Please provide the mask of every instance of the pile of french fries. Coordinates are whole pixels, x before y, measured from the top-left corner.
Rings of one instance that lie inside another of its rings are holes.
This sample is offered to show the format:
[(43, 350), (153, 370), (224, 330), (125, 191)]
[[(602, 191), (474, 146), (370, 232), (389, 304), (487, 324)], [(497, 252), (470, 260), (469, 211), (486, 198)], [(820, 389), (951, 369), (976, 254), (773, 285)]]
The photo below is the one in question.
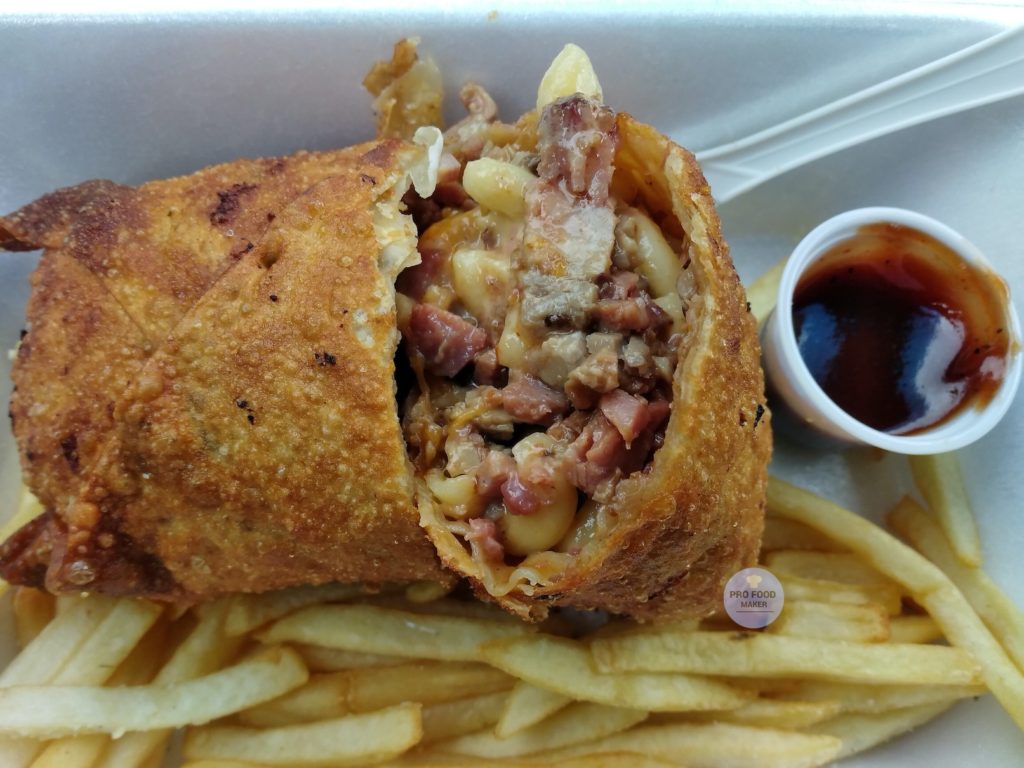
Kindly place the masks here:
[[(373, 593), (349, 584), (302, 588), (256, 596), (237, 596), (182, 611), (145, 601), (94, 596), (53, 597), (27, 588), (13, 592), (14, 623), (21, 651), (0, 676), (0, 764), (6, 768), (137, 768), (163, 765), (169, 749), (180, 748), (187, 768), (251, 768), (259, 766), (655, 766), (796, 768), (822, 765), (876, 746), (941, 714), (959, 700), (993, 693), (1017, 723), (1024, 726), (1024, 614), (979, 570), (980, 546), (953, 456), (913, 459), (913, 473), (931, 510), (906, 497), (889, 514), (889, 524), (913, 549), (876, 525), (815, 495), (772, 479), (762, 562), (783, 582), (786, 603), (778, 620), (762, 631), (743, 631), (723, 617), (664, 625), (640, 625), (561, 614), (538, 626), (525, 624), (489, 605), (444, 595), (438, 587), (420, 584)], [(39, 511), (29, 495), (18, 517)]]

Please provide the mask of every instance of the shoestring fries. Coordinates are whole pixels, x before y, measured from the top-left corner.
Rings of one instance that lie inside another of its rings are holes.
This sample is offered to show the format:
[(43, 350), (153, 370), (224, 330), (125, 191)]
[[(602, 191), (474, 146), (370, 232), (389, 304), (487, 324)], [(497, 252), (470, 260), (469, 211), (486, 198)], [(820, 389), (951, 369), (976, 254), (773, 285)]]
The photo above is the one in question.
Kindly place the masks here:
[(959, 702), (994, 692), (1017, 723), (1024, 722), (1024, 683), (1015, 662), (1024, 654), (1024, 617), (981, 570), (964, 564), (935, 518), (908, 498), (891, 511), (889, 524), (915, 548), (914, 552), (877, 526), (801, 489), (773, 479), (762, 563), (780, 578), (786, 601), (779, 619), (763, 631), (743, 631), (724, 616), (644, 626), (615, 619), (599, 627), (562, 614), (539, 626), (526, 625), (488, 605), (450, 595), (446, 584), (390, 588), (331, 585), (232, 597), (177, 612), (143, 601), (94, 596), (53, 598), (19, 588), (12, 603), (23, 650), (0, 676), (0, 764), (17, 768), (141, 768), (162, 762), (176, 729), (183, 729), (186, 768), (265, 768), (269, 766), (470, 766), (608, 768), (652, 766), (810, 768), (867, 750), (934, 719)]

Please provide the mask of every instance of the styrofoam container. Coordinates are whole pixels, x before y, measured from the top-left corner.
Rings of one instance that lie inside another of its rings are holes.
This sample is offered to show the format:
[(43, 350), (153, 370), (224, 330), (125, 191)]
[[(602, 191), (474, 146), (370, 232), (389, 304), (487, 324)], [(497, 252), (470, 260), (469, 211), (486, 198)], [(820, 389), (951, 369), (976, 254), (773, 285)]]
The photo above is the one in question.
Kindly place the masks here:
[[(654, 125), (693, 150), (733, 141), (942, 56), (1024, 20), (1024, 8), (1014, 4), (949, 2), (819, 3), (700, 0), (688, 3), (530, 2), (508, 5), (450, 0), (444, 3), (383, 2), (370, 9), (355, 3), (164, 0), (131, 3), (131, 13), (115, 0), (92, 0), (87, 11), (72, 2), (8, 0), (0, 8), (0, 210), (7, 212), (56, 187), (98, 177), (128, 183), (189, 172), (217, 161), (345, 145), (372, 135), (369, 99), (358, 84), (370, 61), (387, 56), (395, 39), (417, 34), (447, 76), (449, 119), (460, 116), (456, 86), (469, 77), (489, 87), (506, 118), (531, 108), (542, 71), (565, 42), (577, 42), (590, 53), (610, 103)], [(844, 210), (876, 204), (914, 209), (947, 223), (977, 245), (1010, 284), (1020, 312), (1024, 287), (1019, 211), (1024, 210), (1024, 99), (1017, 98), (897, 132), (794, 170), (720, 207), (740, 276), (750, 281), (784, 256), (818, 223)], [(1019, 394), (998, 428), (960, 454), (981, 529), (987, 570), (1019, 605), (1024, 605), (1024, 488), (1018, 479), (1024, 448), (1024, 412)], [(855, 766), (1017, 766), (1024, 754), (1024, 736), (991, 698), (966, 702), (908, 737), (847, 762)], [(772, 471), (875, 518), (911, 488), (904, 458), (865, 448), (836, 454), (778, 440)], [(34, 254), (0, 254), (0, 344), (11, 348), (19, 335)], [(11, 437), (5, 429), (0, 437), (0, 504), (12, 500), (19, 474)], [(6, 612), (0, 620), (0, 662), (13, 651)], [(0, 358), (0, 397), (9, 395), (8, 361)]]

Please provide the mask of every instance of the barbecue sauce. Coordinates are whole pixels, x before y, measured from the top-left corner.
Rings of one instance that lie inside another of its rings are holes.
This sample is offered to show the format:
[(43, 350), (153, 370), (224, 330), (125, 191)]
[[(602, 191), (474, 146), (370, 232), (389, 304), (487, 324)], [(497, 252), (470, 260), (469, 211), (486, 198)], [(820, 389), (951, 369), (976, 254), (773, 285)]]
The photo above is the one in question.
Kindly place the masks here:
[(800, 353), (817, 383), (838, 406), (866, 425), (891, 434), (911, 434), (946, 421), (964, 407), (985, 405), (994, 395), (1006, 368), (1010, 332), (1004, 325), (1008, 294), (1005, 284), (992, 272), (967, 263), (944, 244), (916, 229), (892, 224), (876, 224), (862, 227), (854, 237), (836, 244), (803, 276), (794, 294), (793, 319)]

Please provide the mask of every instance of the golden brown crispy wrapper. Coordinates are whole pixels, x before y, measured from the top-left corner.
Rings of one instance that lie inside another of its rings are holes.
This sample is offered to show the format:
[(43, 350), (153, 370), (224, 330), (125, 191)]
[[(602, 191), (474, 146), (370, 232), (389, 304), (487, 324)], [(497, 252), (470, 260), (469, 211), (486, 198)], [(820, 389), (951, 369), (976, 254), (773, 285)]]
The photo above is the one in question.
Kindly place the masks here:
[[(672, 413), (665, 431), (665, 445), (656, 452), (649, 470), (621, 481), (607, 516), (617, 521), (588, 544), (566, 570), (539, 587), (524, 585), (496, 598), (503, 606), (524, 617), (539, 619), (554, 605), (601, 609), (643, 620), (706, 616), (721, 606), (723, 584), (737, 571), (756, 563), (762, 530), (771, 437), (755, 323), (728, 252), (707, 182), (692, 154), (628, 115), (618, 114), (619, 142), (612, 190), (619, 199), (642, 208), (667, 231), (686, 235), (698, 295), (686, 314), (694, 325), (688, 348), (675, 373)], [(444, 523), (443, 514), (429, 502), (429, 492), (419, 494), (422, 519), (445, 564), (476, 582), (479, 594), (486, 594), (480, 567)], [(520, 125), (529, 125), (533, 118), (528, 114)]]
[[(78, 496), (40, 532), (38, 524), (19, 538), (22, 549), (40, 548), (30, 536), (56, 541), (46, 585), (55, 592), (78, 588), (176, 599), (339, 580), (399, 581), (442, 576), (435, 553), (417, 523), (393, 391), (395, 332), (393, 278), (415, 247), (414, 231), (397, 220), (397, 198), (408, 184), (408, 168), (422, 150), (392, 140), (328, 154), (320, 166), (309, 155), (296, 159), (290, 183), (273, 185), (248, 217), (234, 207), (233, 224), (260, 244), (227, 257), (229, 267), (186, 315), (187, 292), (178, 296), (179, 321), (162, 344), (150, 342), (127, 308), (146, 318), (150, 335), (161, 333), (147, 310), (155, 304), (130, 287), (149, 265), (102, 283), (54, 236), (39, 272), (79, 291), (52, 291), (38, 278), (32, 304), (39, 316), (27, 341), (34, 344), (37, 327), (70, 334), (78, 326), (64, 322), (79, 295), (90, 356), (114, 372), (95, 381), (71, 367), (44, 401), (37, 386), (74, 352), (70, 342), (36, 355), (30, 345), (16, 366), (25, 381), (24, 402), (49, 406), (84, 393), (101, 402), (79, 417), (90, 437), (88, 454), (79, 449), (75, 466), (56, 450), (29, 477), (44, 494), (51, 483), (58, 499)], [(114, 222), (117, 204), (105, 211), (116, 243), (138, 241), (138, 249), (111, 247), (109, 259), (130, 265), (152, 239), (151, 260), (176, 247), (156, 219), (144, 232)], [(216, 257), (202, 242), (215, 242), (223, 261), (225, 240), (191, 210), (192, 225), (180, 231), (196, 250), (197, 271)], [(163, 184), (211, 189), (240, 163)], [(37, 439), (59, 435), (32, 415), (19, 439), (26, 453)], [(18, 567), (18, 536), (5, 552), (5, 566)], [(50, 218), (82, 227), (73, 211)], [(303, 194), (294, 188), (312, 179), (325, 180)], [(215, 227), (224, 205), (204, 213)], [(112, 352), (130, 349), (129, 366)], [(175, 304), (168, 300), (164, 317), (170, 322)], [(58, 412), (52, 420), (62, 427), (70, 423)], [(7, 231), (30, 218), (21, 212)], [(61, 489), (70, 472), (77, 485)], [(292, 160), (257, 162), (287, 167)], [(115, 291), (135, 302), (110, 300)]]
[(27, 311), (27, 328), (11, 373), (15, 386), (10, 411), (25, 481), (47, 509), (63, 510), (79, 491), (79, 476), (92, 466), (113, 426), (113, 407), (143, 363), (215, 280), (258, 242), (283, 207), (314, 184), (332, 176), (351, 172), (361, 162), (370, 176), (382, 173), (393, 156), (372, 142), (346, 150), (237, 161), (207, 168), (187, 176), (150, 182), (136, 188), (105, 181), (92, 181), (53, 192), (0, 220), (0, 248), (12, 250), (46, 249), (34, 276)]

